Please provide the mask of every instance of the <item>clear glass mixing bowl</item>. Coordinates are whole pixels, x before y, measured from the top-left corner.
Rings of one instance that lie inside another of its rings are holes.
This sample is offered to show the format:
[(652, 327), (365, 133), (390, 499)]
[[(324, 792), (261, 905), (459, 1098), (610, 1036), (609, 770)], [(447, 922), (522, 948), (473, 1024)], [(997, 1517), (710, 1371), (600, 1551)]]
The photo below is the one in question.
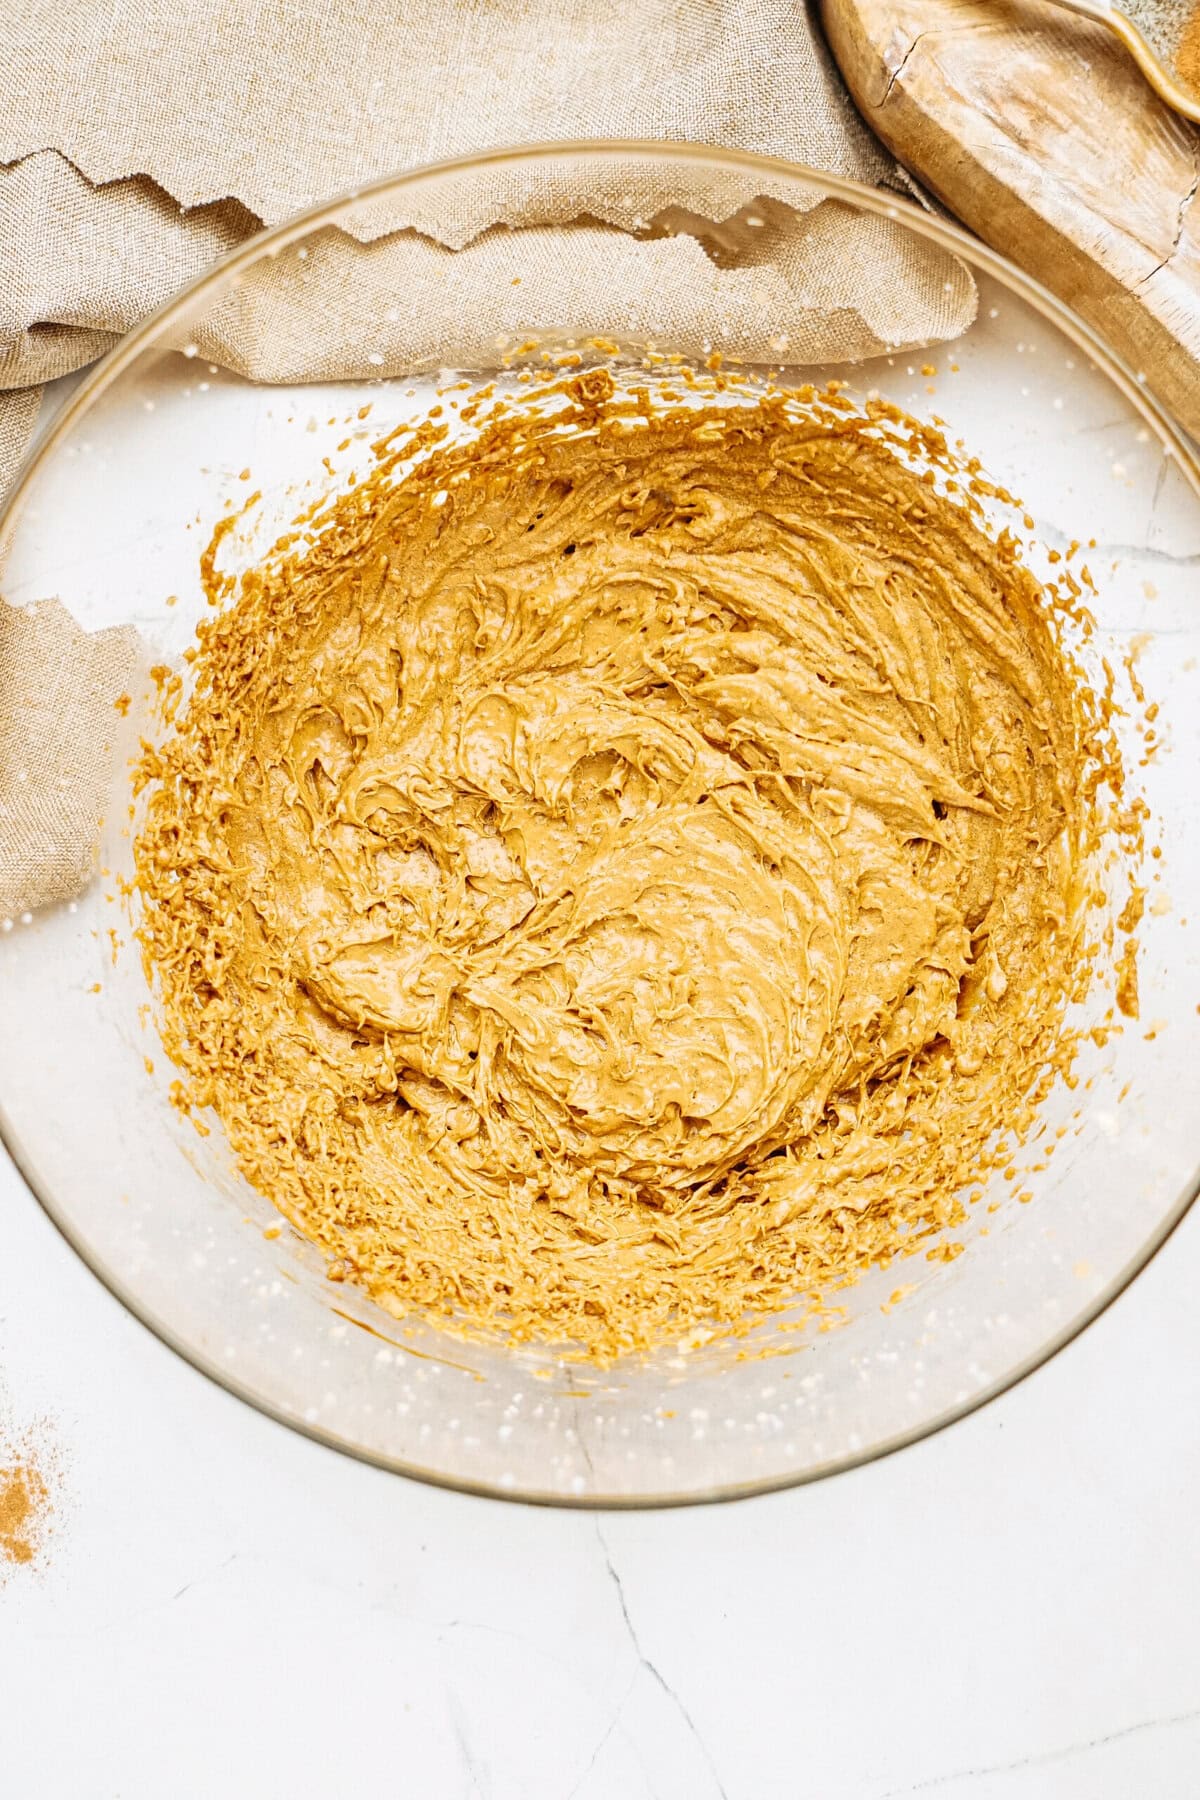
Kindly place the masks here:
[(203, 607), (198, 555), (231, 503), (262, 493), (224, 549), (231, 567), (246, 566), (303, 504), (348, 478), (384, 428), (427, 408), (449, 384), (515, 376), (565, 348), (624, 372), (643, 369), (647, 348), (703, 365), (715, 350), (794, 381), (840, 378), (946, 425), (1034, 515), (1034, 537), (1051, 552), (1090, 539), (1098, 646), (1117, 667), (1133, 646), (1163, 748), (1143, 767), (1144, 739), (1124, 725), (1126, 757), (1151, 809), (1150, 899), (1140, 932), (1141, 1021), (1082, 1057), (1077, 1087), (1058, 1084), (1041, 1116), (1060, 1147), (1019, 1205), (999, 1175), (968, 1219), (965, 1254), (946, 1264), (917, 1256), (846, 1291), (837, 1329), (786, 1331), (770, 1320), (749, 1337), (592, 1369), (533, 1348), (467, 1346), (416, 1320), (401, 1327), (349, 1284), (329, 1281), (323, 1261), (234, 1170), (219, 1130), (204, 1139), (173, 1109), (136, 951), (113, 956), (110, 933), (129, 934), (117, 880), (130, 865), (128, 759), (147, 720), (141, 697), (113, 728), (111, 791), (95, 881), (77, 900), (0, 932), (0, 1124), (6, 1144), (51, 1217), (104, 1283), (163, 1340), (235, 1394), (319, 1440), (408, 1474), (480, 1492), (573, 1504), (653, 1504), (735, 1496), (815, 1478), (882, 1454), (955, 1420), (1031, 1371), (1098, 1315), (1162, 1243), (1195, 1194), (1200, 1149), (1200, 935), (1188, 919), (1200, 915), (1200, 618), (1192, 591), (1200, 554), (1200, 473), (1194, 456), (1146, 390), (1062, 304), (951, 226), (898, 199), (776, 161), (679, 145), (589, 145), (503, 152), (406, 174), (254, 240), (131, 334), (82, 384), (37, 450), (0, 523), (6, 598), (20, 604), (56, 595), (88, 626), (133, 621), (151, 661), (178, 663)]

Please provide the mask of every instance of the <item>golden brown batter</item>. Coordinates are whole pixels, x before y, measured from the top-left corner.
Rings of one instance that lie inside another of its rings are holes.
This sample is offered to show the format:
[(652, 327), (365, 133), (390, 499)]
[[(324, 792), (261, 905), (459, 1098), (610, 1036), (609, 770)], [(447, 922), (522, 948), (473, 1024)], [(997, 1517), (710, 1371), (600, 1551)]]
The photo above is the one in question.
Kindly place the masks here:
[(1079, 931), (1076, 869), (1086, 834), (1085, 716), (1041, 591), (1013, 555), (900, 460), (877, 422), (823, 403), (677, 409), (588, 404), (583, 388), (569, 430), (517, 413), (408, 467), (393, 457), (253, 576), (203, 630), (184, 719), (143, 771), (152, 788), (137, 852), (147, 952), (162, 987), (165, 1044), (187, 1075), (189, 1100), (216, 1108), (248, 1177), (385, 1306), (479, 1331), (574, 1344), (594, 1356), (696, 1336), (826, 1287), (963, 1217), (959, 1194), (1055, 1052)]

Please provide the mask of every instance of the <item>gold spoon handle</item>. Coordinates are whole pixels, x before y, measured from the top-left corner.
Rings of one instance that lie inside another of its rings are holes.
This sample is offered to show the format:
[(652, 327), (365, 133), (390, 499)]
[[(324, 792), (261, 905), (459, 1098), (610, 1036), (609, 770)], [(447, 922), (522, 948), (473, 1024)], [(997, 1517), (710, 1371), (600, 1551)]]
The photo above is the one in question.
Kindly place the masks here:
[(1053, 4), (1104, 25), (1119, 39), (1132, 56), (1149, 84), (1168, 105), (1187, 118), (1200, 123), (1200, 92), (1181, 85), (1177, 73), (1168, 69), (1132, 18), (1119, 7), (1106, 0), (1052, 0)]

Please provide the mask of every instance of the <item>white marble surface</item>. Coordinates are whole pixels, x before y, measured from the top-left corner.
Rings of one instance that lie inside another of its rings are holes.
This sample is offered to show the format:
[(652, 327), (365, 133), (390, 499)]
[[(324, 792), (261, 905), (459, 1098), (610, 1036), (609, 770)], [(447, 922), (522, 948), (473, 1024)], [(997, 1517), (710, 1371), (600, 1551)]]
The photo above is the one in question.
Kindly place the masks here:
[(269, 1422), (196, 1375), (123, 1312), (75, 1259), (6, 1161), (0, 1164), (0, 1368), (9, 1418), (47, 1420), (63, 1460), (54, 1551), (42, 1572), (13, 1571), (0, 1589), (0, 1790), (7, 1800), (302, 1800), (354, 1792), (436, 1800), (875, 1800), (926, 1794), (947, 1800), (1191, 1800), (1200, 1790), (1200, 1213), (1194, 1213), (1128, 1293), (1059, 1359), (990, 1408), (911, 1451), (815, 1487), (739, 1504), (655, 1514), (571, 1514), (470, 1499), (412, 1484), (331, 1453)]

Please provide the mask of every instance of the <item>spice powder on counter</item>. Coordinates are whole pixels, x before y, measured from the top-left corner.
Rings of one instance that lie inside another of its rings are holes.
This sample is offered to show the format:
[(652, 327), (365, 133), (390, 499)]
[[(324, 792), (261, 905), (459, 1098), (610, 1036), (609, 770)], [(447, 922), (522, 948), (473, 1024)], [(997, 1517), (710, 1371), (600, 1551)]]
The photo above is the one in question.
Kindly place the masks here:
[(0, 1581), (3, 1577), (3, 1566), (26, 1566), (38, 1561), (48, 1536), (51, 1510), (51, 1487), (45, 1471), (45, 1458), (31, 1441), (0, 1446)]
[(379, 464), (219, 597), (193, 651), (190, 688), (160, 746), (145, 750), (136, 859), (144, 956), (160, 995), (162, 1040), (183, 1073), (183, 1104), (216, 1111), (247, 1178), (385, 1308), (470, 1335), (559, 1344), (595, 1360), (730, 1328), (836, 1285), (959, 1222), (999, 1129), (1018, 1140), (1050, 1071), (1071, 1059), (1063, 1015), (1087, 983), (1088, 868), (1120, 770), (1097, 703), (1062, 644), (1060, 599), (1035, 582), (1008, 533), (990, 536), (968, 471), (950, 492), (921, 463), (957, 466), (943, 439), (881, 403), (859, 410), (836, 392), (671, 406), (585, 376), (545, 416), (500, 403), (464, 443), (431, 422), (380, 447)]

